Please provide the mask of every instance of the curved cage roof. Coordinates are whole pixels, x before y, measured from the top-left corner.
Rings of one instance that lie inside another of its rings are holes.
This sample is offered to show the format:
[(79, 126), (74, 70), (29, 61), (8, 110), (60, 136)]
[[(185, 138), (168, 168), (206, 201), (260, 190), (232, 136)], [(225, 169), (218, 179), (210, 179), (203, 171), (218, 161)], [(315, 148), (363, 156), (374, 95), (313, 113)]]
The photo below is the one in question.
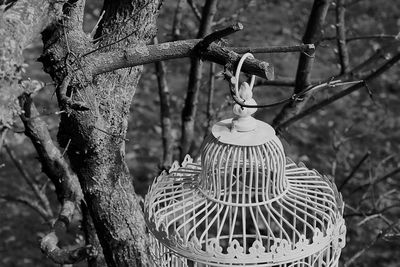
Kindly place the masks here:
[[(154, 182), (145, 200), (145, 216), (153, 241), (152, 249), (155, 261), (166, 266), (184, 266), (188, 262), (210, 266), (254, 265), (261, 266), (337, 266), (341, 249), (345, 244), (345, 227), (343, 217), (343, 202), (333, 183), (329, 179), (302, 165), (298, 166), (285, 156), (282, 145), (274, 132), (257, 133), (257, 129), (268, 129), (269, 125), (259, 121), (255, 122), (259, 125), (252, 134), (256, 137), (244, 145), (240, 135), (248, 138), (249, 132), (232, 132), (224, 130), (222, 125), (230, 126), (224, 120), (206, 139), (202, 147), (201, 163), (195, 163), (187, 156), (181, 166), (175, 163), (168, 174), (164, 172)], [(230, 138), (233, 133), (236, 137)]]

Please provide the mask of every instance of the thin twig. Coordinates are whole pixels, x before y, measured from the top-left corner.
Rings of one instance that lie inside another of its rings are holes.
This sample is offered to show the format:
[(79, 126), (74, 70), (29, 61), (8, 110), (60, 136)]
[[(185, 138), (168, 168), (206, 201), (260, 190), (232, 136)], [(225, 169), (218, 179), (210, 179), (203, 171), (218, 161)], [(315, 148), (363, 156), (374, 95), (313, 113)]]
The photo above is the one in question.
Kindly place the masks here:
[(140, 7), (137, 11), (132, 13), (128, 18), (118, 25), (120, 26), (115, 28), (115, 29), (108, 33), (104, 34), (93, 40), (91, 41), (93, 42), (97, 42), (106, 37), (110, 36), (114, 34), (120, 29), (126, 26), (136, 15), (150, 4), (150, 2), (147, 2), (144, 6)]
[[(399, 34), (395, 35), (387, 34), (372, 34), (374, 35), (370, 35), (358, 36), (348, 37), (345, 39), (347, 43), (359, 40), (382, 39), (395, 39), (399, 40), (400, 39), (400, 35)], [(330, 37), (325, 37), (321, 39), (324, 41), (333, 41), (338, 39), (338, 37), (336, 36), (328, 36)]]
[(379, 231), (378, 235), (362, 249), (360, 250), (355, 254), (347, 261), (345, 262), (344, 266), (347, 267), (351, 265), (353, 263), (359, 258), (378, 241), (383, 238), (384, 238), (386, 234), (390, 232), (399, 222), (399, 220), (398, 220), (394, 222), (386, 228), (382, 230)]
[(96, 23), (91, 32), (89, 36), (93, 39), (97, 31), (99, 24), (103, 18), (104, 14), (105, 14), (105, 10), (103, 10)]
[(252, 0), (247, 0), (249, 1), (242, 1), (244, 2), (242, 7), (236, 10), (232, 15), (224, 17), (213, 23), (213, 27), (214, 26), (220, 25), (226, 22), (234, 20), (238, 20), (239, 16), (244, 12), (250, 7), (254, 5), (256, 5), (256, 1)]
[[(125, 40), (134, 34), (137, 33), (138, 30), (136, 29), (131, 32), (123, 37), (105, 45), (97, 47), (97, 48), (90, 51), (82, 55), (81, 57), (85, 57), (100, 50), (111, 46), (121, 42), (121, 41)], [(141, 7), (132, 14), (128, 20), (129, 20), (135, 16), (150, 4), (150, 2), (148, 2), (143, 6)], [(121, 26), (117, 28), (119, 28), (123, 27), (123, 25), (119, 25)], [(95, 40), (98, 41), (98, 39)]]
[[(208, 35), (204, 37), (202, 41), (201, 41), (196, 45), (195, 49), (197, 49), (201, 52), (207, 49), (211, 43), (223, 38), (236, 32), (239, 31), (243, 30), (243, 25), (239, 22), (228, 27), (215, 31)], [(200, 36), (197, 37), (201, 38)]]
[(187, 1), (193, 12), (193, 13), (198, 21), (201, 21), (202, 16), (201, 13), (196, 5), (193, 0), (187, 0)]
[(229, 47), (229, 49), (241, 54), (248, 53), (254, 53), (252, 54), (261, 53), (279, 53), (298, 52), (312, 54), (315, 49), (315, 48), (314, 44), (301, 44), (299, 45), (285, 46), (257, 47)]
[(339, 191), (343, 191), (342, 190), (347, 183), (353, 178), (355, 174), (365, 161), (367, 160), (371, 153), (372, 152), (368, 151), (355, 166), (350, 173), (343, 181), (338, 188)]
[(49, 200), (45, 194), (45, 193), (40, 190), (40, 187), (29, 177), (31, 176), (24, 167), (22, 163), (17, 157), (7, 143), (5, 143), (4, 146), (10, 158), (17, 169), (20, 173), (22, 177), (31, 189), (35, 196), (40, 202), (47, 214), (52, 217), (53, 215)]
[[(326, 99), (321, 101), (298, 114), (290, 118), (276, 126), (277, 129), (283, 129), (287, 127), (291, 124), (324, 107), (349, 94), (350, 94), (359, 89), (365, 87), (365, 83), (358, 83)], [(368, 82), (374, 79), (397, 63), (400, 59), (400, 52), (393, 57), (382, 65), (375, 71), (370, 74), (364, 78), (364, 82)]]
[(399, 173), (400, 173), (400, 167), (397, 167), (392, 170), (384, 175), (371, 181), (367, 183), (365, 183), (361, 185), (355, 189), (354, 188), (353, 193), (357, 191), (367, 187), (371, 187), (388, 179)]
[(4, 194), (0, 194), (0, 199), (2, 199), (6, 201), (9, 201), (23, 204), (30, 208), (36, 212), (47, 222), (51, 221), (52, 215), (53, 214), (48, 214), (48, 212), (36, 201), (25, 196), (17, 196)]

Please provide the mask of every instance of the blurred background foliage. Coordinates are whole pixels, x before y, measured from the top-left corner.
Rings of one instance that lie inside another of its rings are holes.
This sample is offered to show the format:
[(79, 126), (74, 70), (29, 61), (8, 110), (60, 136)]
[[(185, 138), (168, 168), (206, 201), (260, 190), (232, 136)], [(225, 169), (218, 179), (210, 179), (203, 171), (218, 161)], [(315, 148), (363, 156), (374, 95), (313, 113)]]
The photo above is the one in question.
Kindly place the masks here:
[[(400, 258), (400, 224), (393, 224), (398, 222), (400, 213), (400, 166), (399, 162), (400, 136), (400, 69), (397, 65), (369, 84), (373, 97), (364, 89), (355, 92), (293, 124), (282, 135), (286, 153), (297, 162), (301, 161), (324, 174), (333, 176), (338, 187), (355, 170), (355, 166), (365, 157), (359, 169), (355, 171), (348, 183), (340, 189), (346, 203), (345, 214), (348, 229), (346, 246), (341, 257), (342, 265), (358, 253), (362, 253), (350, 266), (399, 266)], [(312, 5), (312, 0), (257, 0), (247, 1), (219, 1), (214, 30), (238, 21), (242, 22), (245, 29), (225, 39), (226, 45), (247, 47), (300, 44)], [(126, 146), (126, 157), (137, 191), (144, 195), (149, 185), (158, 173), (162, 155), (161, 134), (157, 78), (153, 64), (146, 65), (132, 107)], [(43, 257), (38, 245), (38, 239), (48, 228), (35, 212), (23, 205), (0, 200), (0, 266), (55, 266)], [(347, 37), (381, 34), (397, 35), (400, 27), (400, 6), (397, 0), (378, 1), (370, 0), (347, 0), (350, 4), (346, 10)], [(41, 40), (40, 36), (24, 53), (27, 65), (26, 77), (44, 82), (49, 85), (36, 96), (35, 101), (54, 138), (57, 132), (59, 119), (55, 113), (58, 109), (51, 79), (42, 69), (41, 64), (36, 61), (42, 50)], [(181, 112), (188, 82), (189, 58), (167, 61), (167, 78), (171, 93), (171, 105), (173, 117), (173, 134), (175, 139), (174, 156), (178, 158), (179, 150)], [(30, 175), (44, 185), (57, 210), (56, 198), (46, 176), (42, 174), (33, 146), (22, 132), (23, 124), (16, 122), (14, 132), (7, 135), (8, 145), (21, 161)], [(339, 68), (336, 41), (324, 40), (318, 49), (311, 79), (318, 81), (339, 74)], [(3, 150), (0, 156), (0, 192), (16, 195), (31, 195), (29, 190), (7, 154)], [(357, 40), (348, 43), (351, 67), (357, 65), (391, 40), (380, 38)], [(273, 64), (277, 78), (294, 78), (299, 54), (295, 53), (257, 55), (257, 57)], [(203, 84), (200, 96), (196, 128), (197, 136), (194, 151), (198, 150), (206, 131), (207, 82), (209, 73), (209, 62), (203, 64)], [(231, 116), (231, 105), (227, 82), (217, 80), (214, 101), (214, 121)], [(158, 21), (158, 37), (160, 42), (171, 41), (172, 23), (177, 1), (164, 1)], [(266, 86), (253, 89), (258, 103), (267, 103), (291, 96), (293, 87)], [(185, 4), (180, 39), (195, 38), (199, 24), (189, 6)], [(87, 4), (84, 28), (88, 33), (93, 28), (101, 12), (102, 0), (89, 0)], [(330, 7), (324, 32), (325, 37), (335, 36), (335, 7)], [(256, 118), (270, 123), (281, 108), (257, 110)], [(309, 104), (314, 104), (341, 89), (333, 87), (318, 91), (313, 97)], [(392, 225), (385, 235), (379, 234)], [(78, 233), (70, 238), (82, 238)], [(218, 65), (216, 72), (222, 71)]]

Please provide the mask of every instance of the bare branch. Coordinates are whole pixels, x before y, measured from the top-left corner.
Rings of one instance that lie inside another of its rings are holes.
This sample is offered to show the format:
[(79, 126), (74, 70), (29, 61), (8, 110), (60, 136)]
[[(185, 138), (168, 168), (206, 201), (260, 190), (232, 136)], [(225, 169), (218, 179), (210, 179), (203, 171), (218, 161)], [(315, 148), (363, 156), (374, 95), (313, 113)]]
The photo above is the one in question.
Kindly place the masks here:
[(251, 0), (247, 1), (242, 1), (244, 2), (242, 7), (236, 10), (232, 15), (225, 17), (224, 17), (213, 23), (213, 26), (217, 26), (233, 20), (238, 20), (240, 15), (250, 7), (254, 6), (258, 3), (255, 2), (257, 1)]
[[(198, 49), (199, 52), (206, 50), (212, 42), (214, 42), (225, 37), (243, 29), (243, 25), (239, 22), (223, 29), (219, 30), (216, 31), (204, 37), (202, 41), (201, 41), (196, 45), (195, 49)], [(201, 38), (200, 36), (197, 37)]]
[(97, 252), (93, 251), (93, 246), (87, 246), (69, 249), (70, 248), (61, 248), (57, 245), (59, 241), (57, 236), (55, 232), (51, 232), (42, 238), (40, 246), (43, 253), (50, 259), (54, 262), (58, 264), (73, 264), (84, 260), (88, 258), (96, 256)]
[(372, 152), (368, 151), (355, 166), (350, 173), (343, 181), (338, 188), (338, 191), (342, 191), (342, 190), (347, 183), (353, 178), (355, 174), (366, 160), (367, 160), (371, 153)]
[(52, 215), (53, 214), (49, 214), (46, 209), (43, 208), (39, 202), (25, 196), (15, 196), (4, 194), (0, 194), (0, 199), (2, 199), (6, 201), (9, 201), (23, 204), (30, 208), (36, 212), (47, 222), (51, 221)]
[(390, 178), (399, 173), (400, 173), (400, 167), (397, 167), (392, 170), (384, 175), (375, 179), (371, 181), (360, 185), (360, 186), (353, 190), (353, 193), (360, 190), (377, 184), (383, 182), (389, 178)]
[(350, 70), (349, 52), (348, 51), (346, 43), (345, 12), (346, 11), (345, 6), (345, 0), (337, 0), (336, 5), (336, 24), (337, 40), (338, 52), (341, 68), (341, 74), (346, 73)]
[(60, 264), (72, 264), (83, 260), (87, 258), (95, 257), (98, 253), (94, 247), (90, 245), (74, 248), (60, 248), (58, 245), (59, 240), (56, 232), (59, 228), (65, 231), (68, 227), (70, 221), (74, 213), (75, 209), (75, 203), (69, 201), (65, 201), (62, 207), (58, 218), (52, 227), (51, 231), (42, 238), (40, 242), (40, 247), (43, 253), (54, 262)]
[[(180, 148), (180, 158), (183, 159), (190, 151), (194, 138), (194, 121), (196, 116), (197, 108), (198, 96), (200, 88), (202, 75), (202, 63), (200, 58), (191, 58), (191, 63), (188, 86), (186, 94), (184, 107), (181, 114), (182, 126)], [(214, 34), (210, 37), (206, 36), (211, 30), (212, 22), (217, 9), (218, 0), (206, 0), (203, 9), (197, 38), (205, 38), (195, 47), (195, 51), (198, 53), (202, 51), (206, 48), (216, 39)], [(233, 30), (228, 32), (234, 32)]]
[(213, 114), (213, 102), (215, 86), (215, 63), (210, 63), (209, 78), (208, 85), (208, 89), (207, 108), (206, 112), (207, 120), (207, 124), (206, 133), (208, 134), (210, 132), (212, 124)]
[(356, 84), (318, 103), (310, 107), (298, 114), (294, 116), (283, 122), (276, 127), (278, 129), (283, 129), (287, 127), (291, 124), (318, 110), (351, 93), (361, 88), (364, 88), (366, 83), (374, 79), (381, 74), (397, 63), (400, 59), (400, 53), (398, 53), (383, 64), (376, 70), (370, 74), (363, 78), (364, 82)]
[(50, 204), (49, 200), (44, 192), (41, 191), (39, 187), (30, 177), (31, 175), (27, 172), (22, 163), (17, 157), (8, 145), (9, 144), (5, 143), (4, 146), (9, 156), (19, 172), (32, 191), (43, 207), (43, 208), (49, 216), (49, 217), (53, 217), (53, 213)]
[[(167, 169), (171, 166), (173, 158), (173, 144), (174, 142), (172, 132), (172, 127), (170, 107), (170, 96), (167, 79), (166, 78), (166, 69), (164, 61), (157, 61), (155, 64), (157, 75), (159, 96), (160, 100), (160, 110), (161, 128), (162, 134), (163, 152), (162, 169)], [(154, 43), (157, 44), (157, 37), (154, 38)]]
[[(326, 15), (331, 2), (330, 0), (315, 0), (313, 5), (307, 25), (305, 33), (302, 40), (304, 44), (315, 44), (321, 39), (322, 33), (322, 29), (325, 22)], [(296, 76), (296, 84), (295, 93), (299, 93), (310, 85), (311, 70), (314, 62), (315, 50), (312, 53), (308, 54), (301, 53), (300, 56)]]
[[(373, 35), (357, 36), (345, 38), (347, 43), (359, 40), (382, 39), (392, 39), (398, 40), (400, 39), (400, 35), (399, 34), (395, 35), (385, 34), (375, 34)], [(331, 41), (336, 40), (339, 38), (336, 36), (329, 36), (331, 37), (326, 37), (322, 38), (322, 41)]]
[(295, 85), (295, 80), (290, 78), (278, 78), (275, 80), (265, 80), (257, 79), (255, 83), (255, 86), (269, 86), (267, 85), (274, 86), (279, 86), (294, 87)]
[(385, 237), (385, 235), (391, 231), (394, 227), (396, 227), (399, 222), (399, 220), (398, 220), (394, 222), (386, 228), (382, 230), (380, 230), (377, 236), (363, 248), (355, 254), (347, 261), (345, 262), (344, 266), (347, 267), (351, 265), (354, 262), (361, 256), (376, 243), (376, 242)]
[(0, 154), (2, 149), (2, 148), (5, 141), (6, 133), (7, 135), (8, 128), (4, 127), (0, 130)]
[[(315, 0), (310, 14), (305, 33), (302, 40), (304, 44), (315, 44), (317, 45), (321, 38), (327, 12), (331, 3), (331, 0)], [(297, 69), (295, 86), (294, 93), (298, 94), (310, 86), (311, 71), (314, 64), (315, 50), (310, 53), (301, 53)], [(273, 121), (273, 125), (277, 125), (291, 116), (298, 113), (306, 104), (311, 94), (308, 94), (302, 101), (296, 102), (292, 101), (284, 106)]]
[(96, 23), (91, 32), (89, 36), (93, 39), (98, 29), (98, 27), (101, 21), (102, 20), (105, 13), (105, 11), (103, 10), (100, 15)]
[(49, 132), (46, 123), (42, 121), (30, 95), (24, 93), (19, 98), (20, 104), (24, 112), (20, 117), (25, 127), (25, 133), (31, 140), (38, 154), (44, 172), (55, 185), (57, 196), (62, 204), (65, 200), (70, 200), (78, 205), (82, 199), (82, 193), (78, 179), (75, 173), (71, 169), (69, 165), (63, 157), (61, 152), (55, 145), (52, 140)]
[(296, 52), (300, 52), (305, 53), (309, 55), (313, 54), (315, 49), (315, 45), (313, 44), (303, 44), (299, 45), (288, 46), (256, 47), (229, 47), (229, 49), (236, 52), (241, 54), (248, 53), (254, 53), (252, 54), (261, 53), (281, 53)]
[(198, 21), (201, 21), (202, 16), (201, 13), (196, 5), (193, 0), (187, 0), (187, 1), (193, 12), (195, 16)]
[(178, 0), (176, 10), (175, 8), (174, 20), (173, 18), (172, 34), (173, 40), (177, 40), (180, 38), (181, 32), (181, 31), (183, 12), (186, 2), (186, 0)]
[[(153, 63), (157, 61), (163, 61), (171, 59), (190, 57), (198, 57), (195, 47), (202, 39), (192, 39), (172, 42), (168, 42), (156, 45), (138, 46), (134, 48), (127, 48), (122, 50), (116, 49), (112, 51), (93, 54), (84, 58), (90, 65), (87, 71), (93, 75), (96, 75), (118, 69)], [(215, 43), (211, 43), (206, 51), (202, 51), (201, 55), (202, 59), (224, 65), (228, 64), (234, 66), (239, 62), (240, 56), (233, 50), (228, 47), (224, 47)], [(273, 79), (273, 71), (272, 66), (265, 62), (255, 59), (246, 59), (243, 66), (243, 71), (247, 73), (256, 75), (262, 78)], [(241, 48), (237, 47), (239, 53), (248, 50), (252, 48)], [(273, 47), (274, 52), (278, 52), (279, 48)], [(264, 48), (266, 51), (270, 49)]]

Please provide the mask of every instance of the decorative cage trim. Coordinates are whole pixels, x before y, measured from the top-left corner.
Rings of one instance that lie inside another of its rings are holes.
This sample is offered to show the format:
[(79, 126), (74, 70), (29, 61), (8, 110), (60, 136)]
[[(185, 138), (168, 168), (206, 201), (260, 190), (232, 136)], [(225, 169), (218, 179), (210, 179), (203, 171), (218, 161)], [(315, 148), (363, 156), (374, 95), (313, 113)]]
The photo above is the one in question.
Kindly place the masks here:
[[(327, 179), (322, 178), (318, 173), (301, 166), (299, 167), (289, 160), (286, 166), (286, 174), (288, 182), (288, 197), (282, 196), (286, 204), (294, 209), (302, 209), (301, 202), (307, 203), (315, 218), (320, 211), (319, 219), (314, 221), (312, 225), (302, 218), (296, 218), (312, 233), (309, 237), (293, 229), (290, 237), (285, 231), (284, 227), (280, 228), (282, 237), (269, 238), (268, 236), (254, 235), (249, 235), (245, 238), (254, 239), (251, 245), (246, 247), (240, 244), (233, 231), (231, 236), (217, 233), (215, 237), (206, 240), (207, 231), (196, 235), (196, 227), (208, 220), (209, 225), (218, 219), (217, 217), (211, 218), (205, 215), (203, 220), (194, 221), (196, 210), (207, 209), (222, 209), (228, 207), (235, 210), (235, 206), (218, 203), (209, 198), (204, 198), (200, 190), (200, 174), (202, 169), (200, 163), (192, 163), (192, 159), (186, 158), (181, 167), (176, 168), (168, 174), (162, 173), (155, 181), (146, 199), (145, 210), (148, 226), (152, 234), (170, 251), (193, 261), (214, 266), (226, 266), (226, 264), (242, 264), (246, 263), (257, 264), (261, 266), (271, 266), (278, 263), (282, 264), (310, 257), (318, 251), (331, 250), (331, 256), (337, 254), (345, 244), (345, 234), (346, 230), (342, 216), (342, 204), (340, 196), (335, 198), (335, 193)], [(325, 199), (324, 205), (316, 200), (315, 192)], [(280, 223), (285, 221), (275, 213), (275, 217), (270, 219)], [(224, 247), (220, 245), (221, 240), (228, 240), (229, 245)], [(220, 226), (215, 228), (222, 229), (225, 222), (221, 222)], [(296, 198), (291, 204), (289, 198)], [(271, 204), (259, 204), (271, 207)], [(190, 214), (189, 219), (185, 215)], [(291, 223), (287, 222), (286, 227)]]

